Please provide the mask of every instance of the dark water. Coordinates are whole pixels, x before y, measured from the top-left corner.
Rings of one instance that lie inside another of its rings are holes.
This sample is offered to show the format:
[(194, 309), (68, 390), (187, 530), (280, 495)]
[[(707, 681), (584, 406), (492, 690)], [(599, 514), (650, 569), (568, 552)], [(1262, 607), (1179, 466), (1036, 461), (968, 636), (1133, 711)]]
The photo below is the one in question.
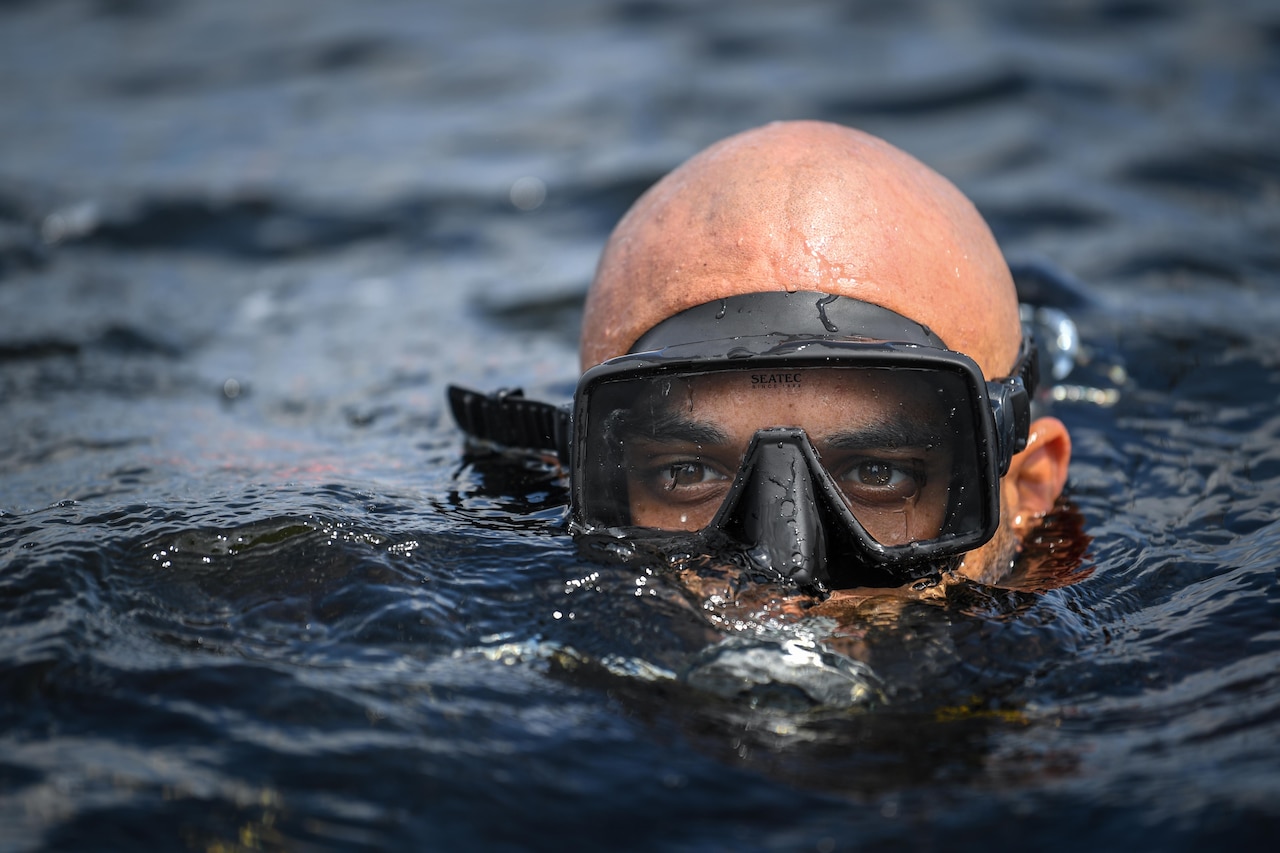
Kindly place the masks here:
[[(644, 849), (1269, 849), (1280, 827), (1280, 241), (1280, 10), (1274, 3), (1131, 0), (816, 2), (194, 2), (11, 0), (0, 8), (0, 849)], [(561, 532), (562, 485), (536, 464), (464, 456), (442, 402), (447, 381), (562, 396), (574, 378), (578, 305), (605, 234), (632, 199), (663, 172), (714, 139), (767, 120), (805, 117), (839, 120), (885, 136), (957, 181), (987, 215), (1009, 255), (1078, 278), (1081, 290), (1044, 297), (1071, 310), (1083, 332), (1082, 362), (1057, 393), (1076, 446), (1069, 491), (1014, 590), (967, 586), (943, 602), (827, 619), (795, 616), (767, 589), (720, 598), (641, 555), (624, 564), (575, 547)]]

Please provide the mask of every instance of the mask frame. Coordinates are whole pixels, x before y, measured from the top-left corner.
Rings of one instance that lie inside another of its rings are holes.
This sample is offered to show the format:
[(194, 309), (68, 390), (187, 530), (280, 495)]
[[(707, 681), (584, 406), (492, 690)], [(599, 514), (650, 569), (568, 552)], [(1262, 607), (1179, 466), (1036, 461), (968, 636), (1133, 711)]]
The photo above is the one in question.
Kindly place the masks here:
[[(773, 568), (775, 575), (807, 585), (887, 585), (904, 583), (932, 573), (992, 539), (1000, 521), (999, 482), (1014, 455), (1025, 447), (1030, 423), (1030, 406), (1039, 374), (1036, 349), (1029, 333), (1025, 334), (1011, 375), (987, 382), (973, 359), (951, 350), (928, 328), (880, 306), (823, 293), (771, 291), (734, 296), (692, 307), (657, 325), (638, 340), (632, 352), (593, 367), (581, 376), (571, 409), (525, 399), (520, 391), (501, 391), (486, 395), (451, 386), (448, 393), (456, 422), (471, 436), (505, 446), (554, 451), (570, 473), (569, 527), (573, 534), (604, 534), (627, 537), (672, 536), (672, 531), (630, 526), (623, 518), (606, 524), (590, 510), (598, 497), (619, 486), (609, 482), (611, 464), (587, 445), (602, 434), (589, 421), (591, 400), (611, 383), (757, 366), (767, 369), (853, 365), (938, 371), (961, 377), (968, 391), (978, 461), (973, 487), (979, 490), (980, 522), (962, 534), (899, 546), (879, 546), (859, 527), (838, 530), (832, 539), (858, 542), (857, 558), (871, 568), (876, 581), (839, 580), (824, 568)], [(727, 530), (721, 518), (712, 526), (716, 535)], [(848, 528), (848, 518), (840, 517), (837, 528)]]

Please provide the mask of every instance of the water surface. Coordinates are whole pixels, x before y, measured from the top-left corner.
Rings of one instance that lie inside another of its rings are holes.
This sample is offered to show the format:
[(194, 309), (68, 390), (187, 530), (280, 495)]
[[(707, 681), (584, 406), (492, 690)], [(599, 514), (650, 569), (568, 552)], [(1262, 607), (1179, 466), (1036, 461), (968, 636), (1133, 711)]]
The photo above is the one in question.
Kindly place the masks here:
[[(1280, 828), (1280, 435), (1280, 252), (1280, 13), (1269, 2), (718, 2), (252, 3), (53, 2), (0, 6), (0, 628), (0, 847), (7, 849), (930, 849), (952, 846), (1004, 849), (1262, 849)], [(825, 617), (803, 616), (773, 589), (731, 589), (700, 568), (577, 548), (562, 532), (563, 483), (538, 462), (467, 456), (443, 406), (448, 381), (563, 398), (575, 379), (578, 306), (607, 231), (647, 184), (710, 141), (768, 120), (804, 117), (843, 121), (882, 135), (946, 174), (973, 197), (1015, 263), (1055, 272), (1048, 288), (1024, 274), (1027, 295), (1069, 309), (1083, 333), (1081, 362), (1056, 392), (1076, 447), (1068, 493), (1009, 590), (967, 584), (942, 601)]]

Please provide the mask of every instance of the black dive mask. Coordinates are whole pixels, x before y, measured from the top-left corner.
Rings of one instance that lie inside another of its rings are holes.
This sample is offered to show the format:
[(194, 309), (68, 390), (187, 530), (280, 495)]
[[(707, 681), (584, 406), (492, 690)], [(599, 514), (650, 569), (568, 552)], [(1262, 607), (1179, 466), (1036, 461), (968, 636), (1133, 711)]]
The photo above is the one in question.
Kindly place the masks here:
[(624, 356), (602, 363), (582, 375), (571, 411), (527, 400), (516, 391), (485, 396), (450, 387), (453, 416), (471, 436), (509, 446), (556, 451), (570, 471), (570, 523), (574, 533), (603, 533), (632, 537), (687, 531), (711, 552), (736, 552), (760, 572), (811, 587), (895, 586), (937, 573), (992, 538), (999, 521), (999, 479), (1026, 442), (1037, 366), (1029, 337), (1025, 338), (1012, 376), (987, 383), (972, 359), (950, 350), (926, 327), (876, 305), (819, 293), (767, 292), (734, 296), (689, 309), (655, 326)]

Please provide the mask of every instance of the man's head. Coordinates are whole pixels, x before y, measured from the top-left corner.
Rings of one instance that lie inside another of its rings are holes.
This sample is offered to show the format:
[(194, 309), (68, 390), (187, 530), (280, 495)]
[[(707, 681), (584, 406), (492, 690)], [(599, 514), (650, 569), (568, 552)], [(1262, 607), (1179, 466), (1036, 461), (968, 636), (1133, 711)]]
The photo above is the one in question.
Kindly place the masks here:
[[(1016, 293), (1007, 265), (986, 224), (969, 201), (948, 181), (898, 149), (858, 131), (819, 122), (776, 123), (732, 137), (702, 152), (657, 183), (632, 208), (616, 228), (604, 252), (587, 299), (581, 346), (583, 369), (627, 353), (645, 333), (687, 309), (742, 294), (813, 291), (873, 304), (927, 327), (951, 350), (968, 355), (987, 380), (1012, 374), (1022, 341)], [(971, 577), (992, 581), (1005, 572), (1020, 537), (1053, 506), (1065, 481), (1070, 444), (1064, 427), (1052, 418), (1033, 422), (1026, 449), (1015, 457), (1001, 483), (1000, 528), (991, 542), (967, 556), (961, 570)], [(807, 419), (824, 417), (818, 409), (782, 415), (797, 397), (780, 387), (774, 396), (736, 404), (736, 411), (752, 408), (751, 429), (773, 419), (785, 421), (767, 426), (808, 428)]]

